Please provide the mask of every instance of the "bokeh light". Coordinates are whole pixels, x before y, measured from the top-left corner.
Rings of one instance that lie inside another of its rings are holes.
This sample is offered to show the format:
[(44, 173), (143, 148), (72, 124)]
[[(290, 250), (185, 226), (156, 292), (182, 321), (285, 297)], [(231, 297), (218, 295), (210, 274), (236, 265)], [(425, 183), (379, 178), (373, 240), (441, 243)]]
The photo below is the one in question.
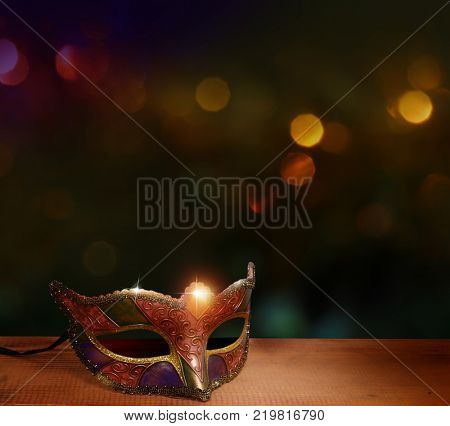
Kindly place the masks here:
[(83, 263), (87, 270), (94, 275), (101, 276), (107, 275), (114, 271), (117, 260), (117, 254), (114, 246), (104, 241), (95, 241), (90, 244), (85, 251), (83, 257)]
[(57, 220), (64, 220), (72, 215), (74, 208), (74, 202), (70, 193), (66, 190), (62, 188), (50, 188), (38, 195), (38, 204), (41, 211), (48, 219)]
[(344, 125), (338, 122), (330, 122), (325, 124), (325, 135), (323, 140), (320, 145), (323, 150), (330, 153), (337, 154), (341, 153), (346, 150), (349, 144), (350, 140), (350, 132), (348, 128)]
[[(302, 306), (298, 301), (296, 295), (292, 294), (288, 289), (284, 289), (284, 294), (278, 294), (274, 292), (268, 297), (265, 298), (259, 303), (258, 308), (254, 313), (255, 321), (260, 327), (259, 332), (262, 337), (278, 337), (283, 338), (296, 337), (304, 335), (306, 327), (306, 322)], [(270, 321), (266, 320), (270, 317)]]
[(319, 317), (312, 331), (312, 335), (316, 338), (347, 338), (351, 336), (355, 336), (355, 323), (351, 321), (348, 317), (342, 314), (342, 312), (329, 312)]
[(209, 77), (201, 81), (196, 88), (195, 97), (198, 104), (206, 111), (215, 112), (222, 110), (228, 105), (231, 96), (229, 86), (223, 79), (216, 77)]
[(312, 114), (301, 114), (296, 117), (291, 123), (290, 128), (290, 132), (291, 136), (296, 143), (301, 146), (306, 147), (311, 147), (319, 143), (322, 138), (324, 134), (324, 129), (322, 124), (319, 118)]
[(359, 211), (357, 215), (357, 226), (361, 233), (372, 238), (380, 238), (385, 236), (391, 230), (393, 223), (392, 215), (386, 206), (378, 203), (374, 203), (366, 206)]
[(283, 179), (290, 184), (297, 185), (301, 185), (305, 184), (305, 179), (309, 179), (314, 177), (315, 171), (315, 167), (313, 159), (309, 156), (303, 153), (288, 153), (283, 159), (281, 165), (281, 169), (280, 173)]
[(398, 111), (405, 120), (410, 123), (417, 124), (423, 123), (429, 119), (432, 113), (433, 107), (431, 100), (427, 94), (419, 90), (405, 92), (398, 100)]
[(438, 62), (431, 56), (424, 56), (415, 60), (409, 65), (407, 73), (408, 80), (414, 88), (427, 90), (434, 89), (440, 86), (442, 82), (442, 71)]
[(10, 146), (5, 144), (0, 144), (0, 177), (6, 176), (6, 175), (10, 173), (13, 167), (14, 163), (14, 155), (12, 150)]
[(101, 45), (97, 45), (83, 48), (72, 45), (64, 45), (55, 56), (55, 65), (57, 73), (65, 80), (73, 81), (84, 78), (80, 73), (82, 73), (91, 80), (95, 82), (99, 81), (107, 72), (109, 65), (109, 56), (105, 48)]
[(28, 61), (23, 54), (19, 53), (18, 60), (14, 68), (10, 71), (6, 73), (0, 75), (0, 82), (5, 85), (11, 86), (15, 86), (20, 84), (27, 78), (29, 71), (29, 66)]
[(4, 74), (9, 72), (15, 67), (19, 57), (19, 54), (16, 47), (14, 43), (9, 40), (2, 38), (4, 39), (0, 39), (0, 74)]
[(61, 49), (60, 48), (59, 54), (56, 54), (55, 61), (55, 66), (58, 73), (63, 79), (70, 80), (75, 80), (78, 78), (78, 74), (76, 70), (72, 65), (79, 66), (79, 54), (76, 46), (66, 45)]

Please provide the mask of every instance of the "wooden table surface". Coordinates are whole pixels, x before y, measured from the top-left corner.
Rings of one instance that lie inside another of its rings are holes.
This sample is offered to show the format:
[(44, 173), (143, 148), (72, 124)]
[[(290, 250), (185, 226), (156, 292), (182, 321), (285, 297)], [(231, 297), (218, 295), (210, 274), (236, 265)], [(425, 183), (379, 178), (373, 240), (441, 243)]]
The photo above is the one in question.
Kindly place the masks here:
[[(241, 373), (236, 379), (213, 392), (211, 400), (205, 403), (178, 398), (173, 398), (151, 395), (127, 395), (116, 392), (102, 384), (87, 371), (69, 347), (57, 356), (59, 348), (50, 352), (24, 357), (14, 357), (0, 356), (0, 403), (11, 405), (20, 404), (37, 405), (247, 405), (443, 405), (450, 400), (450, 340), (382, 340), (385, 345), (415, 373), (409, 370), (373, 340), (321, 339), (251, 339), (248, 361)], [(0, 337), (0, 345), (21, 350), (45, 346), (55, 338), (23, 337)]]

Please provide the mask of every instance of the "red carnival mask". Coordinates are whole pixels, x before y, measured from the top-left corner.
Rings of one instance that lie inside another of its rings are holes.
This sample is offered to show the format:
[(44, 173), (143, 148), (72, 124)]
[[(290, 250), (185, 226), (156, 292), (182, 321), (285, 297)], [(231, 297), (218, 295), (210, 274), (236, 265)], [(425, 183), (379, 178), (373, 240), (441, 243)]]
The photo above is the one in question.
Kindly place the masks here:
[[(69, 332), (73, 348), (81, 360), (97, 378), (117, 389), (131, 393), (156, 394), (190, 397), (208, 401), (213, 390), (234, 378), (240, 371), (246, 360), (249, 343), (249, 321), (251, 292), (255, 285), (254, 265), (249, 262), (247, 277), (232, 284), (218, 295), (214, 295), (200, 283), (192, 283), (178, 299), (152, 291), (134, 289), (118, 291), (104, 296), (92, 297), (82, 296), (56, 282), (51, 283), (52, 295), (71, 320)], [(233, 325), (241, 328), (232, 341), (214, 337), (219, 332)], [(149, 336), (136, 338), (136, 334), (149, 334)]]

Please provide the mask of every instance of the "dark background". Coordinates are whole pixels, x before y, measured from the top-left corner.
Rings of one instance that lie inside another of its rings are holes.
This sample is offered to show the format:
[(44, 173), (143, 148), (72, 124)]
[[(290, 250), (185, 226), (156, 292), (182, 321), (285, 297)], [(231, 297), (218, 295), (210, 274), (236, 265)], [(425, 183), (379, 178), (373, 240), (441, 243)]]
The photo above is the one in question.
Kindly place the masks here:
[[(199, 176), (253, 176), (291, 142), (289, 123), (300, 113), (320, 115), (433, 14), (444, 2), (228, 1), (169, 2), (165, 1), (33, 2), (9, 0), (9, 5), (58, 50), (68, 44), (92, 53), (89, 61), (79, 66), (107, 93)], [(293, 262), (378, 337), (450, 337), (450, 144), (448, 72), (449, 68), (449, 8), (438, 15), (321, 120), (343, 124), (351, 137), (344, 151), (330, 154), (320, 144), (312, 148), (292, 147), (288, 152), (305, 152), (315, 162), (316, 172), (306, 203), (313, 226), (312, 230), (259, 230)], [(0, 334), (57, 335), (67, 323), (49, 296), (48, 283), (56, 279), (85, 295), (96, 295), (130, 286), (186, 236), (188, 231), (137, 231), (136, 226), (136, 178), (188, 175), (184, 169), (81, 77), (73, 81), (62, 78), (55, 69), (55, 52), (0, 4), (0, 36), (12, 40), (27, 59), (30, 68), (25, 81), (15, 86), (0, 85)], [(197, 276), (217, 291), (245, 275), (247, 261), (255, 261), (258, 279), (253, 301), (253, 337), (367, 337), (364, 331), (325, 297), (252, 230), (233, 229), (199, 230), (141, 283), (142, 287), (168, 293), (180, 292)], [(430, 58), (440, 68), (441, 82), (425, 91), (434, 105), (430, 119), (417, 126), (387, 112), (391, 101), (413, 87), (408, 79), (408, 68), (422, 57)], [(218, 76), (228, 83), (232, 98), (220, 112), (205, 112), (195, 100), (195, 88), (205, 77)], [(262, 176), (279, 176), (282, 157), (265, 170)]]

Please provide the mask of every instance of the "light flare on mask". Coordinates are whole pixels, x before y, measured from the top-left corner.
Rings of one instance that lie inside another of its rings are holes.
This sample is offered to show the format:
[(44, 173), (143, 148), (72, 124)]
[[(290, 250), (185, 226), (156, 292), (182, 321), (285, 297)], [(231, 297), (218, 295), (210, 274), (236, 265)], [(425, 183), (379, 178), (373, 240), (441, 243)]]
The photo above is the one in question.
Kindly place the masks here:
[(199, 317), (202, 313), (206, 311), (210, 304), (214, 295), (210, 288), (203, 283), (196, 280), (196, 281), (191, 283), (185, 290), (183, 297), (185, 298), (186, 302), (186, 306), (189, 311), (197, 317)]

